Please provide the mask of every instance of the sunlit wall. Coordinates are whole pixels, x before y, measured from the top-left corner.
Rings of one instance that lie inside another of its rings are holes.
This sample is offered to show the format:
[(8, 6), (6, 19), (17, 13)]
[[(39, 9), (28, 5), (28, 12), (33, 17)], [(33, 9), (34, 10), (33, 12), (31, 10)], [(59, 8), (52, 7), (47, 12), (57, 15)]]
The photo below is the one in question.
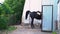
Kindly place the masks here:
[[(26, 0), (23, 12), (22, 21), (24, 23), (30, 23), (29, 19), (30, 21), (30, 16), (26, 21), (25, 16), (27, 10), (33, 11), (37, 11), (37, 10), (41, 11), (42, 10), (41, 7), (43, 5), (53, 5), (53, 31), (54, 31), (56, 27), (55, 28), (56, 24), (55, 22), (57, 21), (57, 14), (58, 10), (57, 12), (58, 7), (57, 6), (57, 1), (59, 0)], [(37, 22), (39, 21), (34, 20)]]
[[(25, 3), (25, 5), (23, 11), (22, 22), (25, 23), (30, 23), (30, 19), (31, 20), (29, 16), (27, 20), (25, 18), (26, 11), (29, 10), (32, 12), (33, 11), (41, 11), (42, 1), (43, 0), (26, 0)], [(40, 21), (35, 19), (34, 18), (34, 23), (38, 22), (39, 24), (40, 22)]]

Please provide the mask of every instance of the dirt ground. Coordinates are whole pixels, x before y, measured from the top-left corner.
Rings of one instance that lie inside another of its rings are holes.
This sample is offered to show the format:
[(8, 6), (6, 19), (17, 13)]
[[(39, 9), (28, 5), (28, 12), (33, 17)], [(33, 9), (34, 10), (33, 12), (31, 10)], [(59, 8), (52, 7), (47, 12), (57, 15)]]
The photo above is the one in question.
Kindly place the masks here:
[[(36, 27), (32, 29), (29, 24), (27, 27), (27, 25), (25, 26), (26, 25), (22, 26), (20, 25), (16, 25), (14, 26), (18, 28), (17, 29), (13, 31), (8, 31), (7, 34), (52, 34), (52, 32), (41, 32), (41, 31), (40, 27), (34, 26)], [(6, 32), (1, 33), (0, 31), (0, 34), (6, 34)]]

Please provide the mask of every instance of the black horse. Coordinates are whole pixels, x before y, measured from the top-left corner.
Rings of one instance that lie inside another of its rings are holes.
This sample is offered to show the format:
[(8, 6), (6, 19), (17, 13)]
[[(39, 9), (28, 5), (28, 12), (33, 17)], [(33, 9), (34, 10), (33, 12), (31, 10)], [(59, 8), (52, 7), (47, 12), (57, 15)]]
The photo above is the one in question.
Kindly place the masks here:
[[(28, 14), (29, 14), (32, 20), (31, 23), (31, 28), (35, 27), (34, 26), (33, 24), (34, 18), (40, 20), (42, 19), (42, 12), (38, 11), (37, 12), (33, 11), (34, 12), (27, 11), (26, 14), (26, 18), (24, 19), (27, 19)], [(40, 27), (41, 27), (41, 26), (40, 25)]]

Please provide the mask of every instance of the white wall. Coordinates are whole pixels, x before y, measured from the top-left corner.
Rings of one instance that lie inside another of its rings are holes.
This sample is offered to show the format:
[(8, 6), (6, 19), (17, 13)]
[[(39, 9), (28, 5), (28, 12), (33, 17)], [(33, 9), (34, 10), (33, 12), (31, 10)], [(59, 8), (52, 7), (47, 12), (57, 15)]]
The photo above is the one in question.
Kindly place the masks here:
[(54, 0), (42, 0), (42, 5), (53, 5), (54, 4)]
[(58, 8), (58, 29), (60, 29), (60, 3), (59, 1)]
[(39, 11), (37, 10), (41, 11), (41, 0), (30, 0), (29, 4), (30, 2), (30, 10), (33, 11)]
[[(23, 11), (22, 21), (23, 23), (30, 23), (30, 18), (28, 17), (28, 19), (27, 20), (25, 19), (25, 15), (27, 10), (30, 10), (30, 11), (37, 11), (38, 9), (40, 12), (42, 7), (41, 7), (42, 5), (53, 5), (53, 29), (55, 29), (55, 22), (57, 17), (57, 13), (56, 12), (57, 12), (57, 2), (58, 0), (26, 0), (26, 2), (25, 2), (24, 10)], [(34, 22), (39, 22), (40, 23), (40, 21), (35, 19), (35, 21)], [(60, 10), (59, 11), (60, 11)], [(60, 12), (59, 12), (60, 13)], [(60, 18), (60, 17), (59, 18)]]
[[(25, 18), (26, 11), (29, 10), (32, 12), (33, 11), (39, 11), (37, 10), (41, 11), (42, 9), (41, 10), (42, 7), (40, 6), (45, 5), (52, 5), (54, 2), (51, 0), (26, 0), (25, 3), (24, 10), (23, 11), (22, 22), (25, 23), (30, 23), (31, 18), (30, 20), (29, 16), (27, 20)], [(34, 23), (37, 22), (42, 22), (39, 20), (34, 19)]]
[[(33, 11), (39, 11), (37, 10), (41, 11), (41, 7), (42, 3), (41, 2), (43, 1), (39, 0), (26, 0), (25, 3), (24, 10), (23, 11), (22, 22), (25, 23), (30, 23), (30, 18), (28, 17), (27, 21), (25, 18), (26, 11), (29, 10), (32, 12)], [(34, 22), (38, 21), (40, 24), (40, 21), (35, 19), (34, 18)]]

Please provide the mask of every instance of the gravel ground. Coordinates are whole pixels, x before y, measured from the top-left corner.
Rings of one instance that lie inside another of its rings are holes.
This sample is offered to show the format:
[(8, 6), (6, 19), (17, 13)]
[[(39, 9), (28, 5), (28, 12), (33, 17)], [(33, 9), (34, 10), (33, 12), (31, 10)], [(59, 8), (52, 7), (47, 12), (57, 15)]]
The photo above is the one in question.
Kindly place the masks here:
[[(35, 26), (35, 28), (33, 29), (31, 29), (30, 25), (26, 26), (25, 25), (23, 26), (19, 25), (15, 25), (16, 28), (17, 26), (17, 29), (13, 31), (8, 31), (7, 33), (9, 34), (52, 34), (52, 32), (41, 32), (41, 31), (40, 27)], [(0, 34), (7, 34), (5, 33), (7, 32), (0, 32)]]

